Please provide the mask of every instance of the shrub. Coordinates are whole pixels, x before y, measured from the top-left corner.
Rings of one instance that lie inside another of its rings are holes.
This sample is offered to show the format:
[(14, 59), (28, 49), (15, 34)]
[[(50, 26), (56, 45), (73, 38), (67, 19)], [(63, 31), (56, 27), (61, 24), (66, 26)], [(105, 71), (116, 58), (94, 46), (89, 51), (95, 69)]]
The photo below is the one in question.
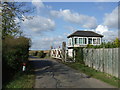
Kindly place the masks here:
[[(28, 58), (30, 43), (30, 39), (27, 38), (22, 36), (17, 38), (11, 36), (7, 36), (3, 41), (2, 50), (2, 61), (3, 77), (3, 82), (8, 79), (8, 77), (12, 78), (11, 77), (11, 75), (12, 75), (16, 72), (22, 70), (21, 67), (22, 69), (22, 64), (23, 62), (27, 62)], [(7, 74), (9, 73), (9, 76)]]
[(75, 61), (77, 62), (81, 62), (79, 63), (84, 64), (83, 57), (83, 48), (81, 47), (79, 48), (74, 48), (75, 52)]
[(87, 48), (92, 48), (93, 46), (94, 45), (88, 44), (87, 43)]
[(29, 51), (29, 55), (34, 56), (35, 56), (35, 51)]
[(120, 39), (118, 38), (117, 37), (114, 41), (114, 43), (116, 47), (120, 47)]
[(41, 58), (44, 58), (45, 57), (45, 53), (43, 51), (39, 51), (41, 52), (38, 52), (38, 56)]
[(38, 55), (38, 51), (35, 51), (33, 54), (33, 56), (37, 56)]
[(29, 51), (29, 55), (33, 56), (37, 56), (38, 55), (38, 51)]

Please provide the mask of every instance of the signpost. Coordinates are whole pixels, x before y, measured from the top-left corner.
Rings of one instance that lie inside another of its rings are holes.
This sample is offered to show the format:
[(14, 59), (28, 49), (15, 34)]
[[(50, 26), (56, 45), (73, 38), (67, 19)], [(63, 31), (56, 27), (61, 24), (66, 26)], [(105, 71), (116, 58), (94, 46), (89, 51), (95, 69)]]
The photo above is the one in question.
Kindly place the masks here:
[(26, 63), (23, 63), (23, 66), (22, 71), (24, 72), (26, 69)]

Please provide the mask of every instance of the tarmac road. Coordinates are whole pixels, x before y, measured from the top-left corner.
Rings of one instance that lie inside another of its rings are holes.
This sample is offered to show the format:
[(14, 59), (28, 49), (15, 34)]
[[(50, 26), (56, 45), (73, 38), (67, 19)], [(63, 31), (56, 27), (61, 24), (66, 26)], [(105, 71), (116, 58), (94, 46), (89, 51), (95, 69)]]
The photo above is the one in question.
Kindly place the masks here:
[(48, 59), (50, 60), (44, 59), (45, 60), (37, 58), (33, 58), (29, 61), (34, 65), (36, 77), (35, 81), (35, 85), (34, 88), (115, 88), (115, 87), (108, 84), (99, 80), (92, 78), (90, 78), (86, 75), (77, 71), (78, 70), (75, 70), (63, 64), (62, 64), (55, 60), (52, 60)]

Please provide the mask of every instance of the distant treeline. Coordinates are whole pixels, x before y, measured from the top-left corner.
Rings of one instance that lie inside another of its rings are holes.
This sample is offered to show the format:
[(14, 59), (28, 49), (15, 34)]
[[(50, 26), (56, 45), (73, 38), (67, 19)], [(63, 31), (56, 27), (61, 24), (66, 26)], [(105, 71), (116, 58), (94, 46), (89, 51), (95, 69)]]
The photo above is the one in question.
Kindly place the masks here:
[(43, 50), (39, 51), (31, 51), (33, 50), (29, 51), (29, 55), (34, 56), (38, 56), (39, 58), (50, 57), (50, 50), (44, 51)]

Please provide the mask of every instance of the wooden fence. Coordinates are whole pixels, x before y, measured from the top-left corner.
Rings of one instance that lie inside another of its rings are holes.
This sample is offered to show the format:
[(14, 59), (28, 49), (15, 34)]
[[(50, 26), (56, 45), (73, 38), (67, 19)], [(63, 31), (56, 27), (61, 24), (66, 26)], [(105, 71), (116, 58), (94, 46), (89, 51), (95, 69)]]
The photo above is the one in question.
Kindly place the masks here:
[(118, 66), (120, 62), (118, 58), (118, 48), (108, 48), (94, 49), (89, 48), (91, 49), (85, 48), (83, 50), (83, 54), (85, 65), (89, 65), (88, 66), (93, 68), (99, 71), (104, 72), (117, 77), (119, 76), (118, 73), (119, 75), (118, 70)]

